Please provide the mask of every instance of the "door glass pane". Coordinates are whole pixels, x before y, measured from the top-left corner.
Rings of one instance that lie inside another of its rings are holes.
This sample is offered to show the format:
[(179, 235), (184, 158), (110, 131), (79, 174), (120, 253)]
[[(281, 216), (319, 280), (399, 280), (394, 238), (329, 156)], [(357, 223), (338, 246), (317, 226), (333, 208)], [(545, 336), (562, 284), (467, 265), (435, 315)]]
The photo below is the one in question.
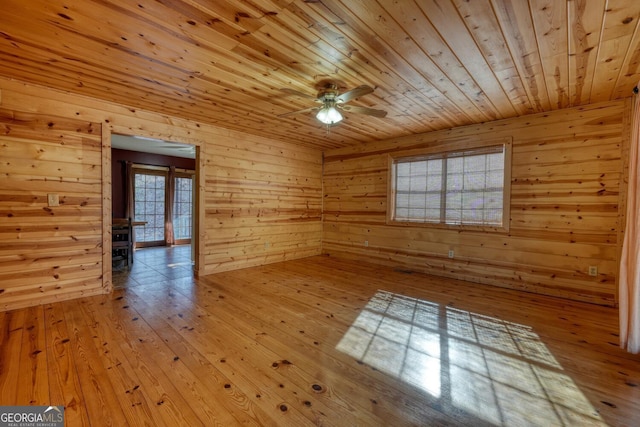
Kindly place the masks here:
[(192, 235), (192, 177), (176, 177), (175, 182), (175, 189), (173, 210), (174, 216), (174, 223), (173, 221), (175, 239), (191, 239)]
[(165, 208), (165, 194), (166, 180), (165, 176), (140, 173), (136, 172), (134, 181), (135, 189), (134, 195), (135, 199), (134, 208), (134, 221), (141, 221), (146, 222), (146, 226), (140, 226), (134, 227), (135, 233), (135, 238), (137, 242), (152, 242), (164, 240)]

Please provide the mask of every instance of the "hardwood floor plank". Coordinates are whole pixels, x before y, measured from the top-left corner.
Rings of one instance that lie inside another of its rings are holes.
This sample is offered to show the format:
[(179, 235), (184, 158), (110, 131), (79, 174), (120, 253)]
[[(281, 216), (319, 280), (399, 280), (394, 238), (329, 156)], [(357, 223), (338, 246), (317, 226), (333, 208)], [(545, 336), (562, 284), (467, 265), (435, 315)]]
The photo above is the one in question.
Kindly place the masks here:
[(17, 401), (24, 405), (48, 405), (50, 400), (47, 370), (47, 359), (44, 315), (42, 306), (35, 306), (25, 309), (25, 320), (23, 328), (21, 352), (20, 357), (19, 383), (17, 393)]
[[(371, 379), (372, 369), (359, 361), (336, 352), (335, 347), (348, 325), (340, 326), (327, 320), (334, 319), (331, 315), (324, 315), (325, 327), (314, 330), (313, 319), (302, 319), (300, 314), (309, 310), (299, 311), (295, 314), (287, 313), (291, 301), (284, 298), (276, 292), (277, 304), (264, 305), (259, 301), (265, 296), (258, 294), (252, 296), (251, 290), (245, 288), (240, 291), (241, 295), (232, 295), (229, 290), (241, 288), (244, 280), (252, 281), (250, 276), (239, 282), (225, 278), (224, 294), (217, 299), (223, 305), (217, 305), (214, 311), (224, 313), (225, 318), (232, 319), (236, 328), (246, 325), (248, 335), (255, 334), (262, 345), (270, 349), (277, 354), (289, 355), (287, 359), (273, 361), (278, 369), (285, 367), (289, 370), (294, 367), (300, 370), (297, 376), (302, 379), (301, 384), (316, 384), (320, 386), (320, 394), (316, 399), (341, 402), (342, 410), (357, 408), (357, 414), (370, 413), (375, 415), (378, 407), (383, 408), (386, 416), (382, 419), (372, 419), (367, 422), (360, 414), (357, 419), (368, 425), (390, 424), (403, 425), (409, 422), (419, 423), (428, 418), (433, 425), (451, 425), (457, 417), (459, 422), (463, 422), (465, 416), (461, 413), (452, 418), (429, 408), (423, 399), (415, 399), (405, 396), (399, 400), (394, 394), (398, 386), (396, 382), (386, 382), (384, 374)], [(233, 300), (233, 305), (227, 306), (229, 300)], [(238, 298), (227, 298), (223, 296), (230, 295)], [(478, 420), (474, 420), (475, 425), (480, 425)]]
[(132, 319), (139, 320), (139, 314), (131, 307), (126, 304), (115, 306), (99, 303), (94, 297), (81, 306), (88, 326), (92, 332), (96, 346), (101, 346), (102, 353), (101, 362), (108, 369), (117, 394), (135, 410), (130, 412), (132, 418), (128, 421), (133, 424), (142, 424), (149, 422), (156, 426), (196, 425), (205, 421), (199, 419), (172, 382), (157, 367), (150, 358), (148, 353), (140, 353), (134, 343), (143, 338), (133, 334), (127, 323)]
[[(223, 293), (219, 298), (236, 303), (246, 301), (249, 308), (236, 305), (225, 317), (240, 313), (250, 318), (254, 315), (267, 325), (261, 325), (267, 333), (260, 339), (268, 342), (263, 344), (278, 348), (280, 343), (288, 343), (287, 347), (301, 351), (293, 351), (300, 365), (311, 371), (320, 370), (327, 377), (325, 381), (331, 383), (339, 390), (346, 390), (351, 400), (360, 399), (361, 411), (370, 411), (384, 407), (387, 422), (393, 419), (391, 414), (395, 413), (397, 418), (392, 424), (419, 423), (428, 418), (433, 425), (446, 424), (458, 424), (481, 425), (482, 421), (454, 408), (446, 415), (432, 409), (426, 404), (428, 397), (413, 400), (410, 396), (411, 388), (380, 373), (378, 369), (367, 366), (361, 361), (335, 351), (340, 339), (356, 318), (357, 312), (353, 307), (347, 308), (347, 320), (340, 321), (333, 311), (324, 311), (317, 307), (330, 305), (339, 309), (347, 306), (343, 303), (328, 303), (326, 298), (315, 298), (305, 292), (314, 286), (309, 285), (305, 274), (303, 286), (298, 283), (297, 290), (282, 290), (279, 285), (288, 281), (289, 277), (284, 277), (266, 283), (260, 277), (271, 276), (265, 273), (266, 266), (238, 276), (216, 275), (214, 280), (204, 278)], [(295, 296), (309, 303), (304, 307), (295, 307)], [(399, 400), (394, 394), (399, 389), (409, 393)], [(278, 301), (266, 306), (262, 301), (270, 296)], [(322, 311), (321, 315), (300, 316), (310, 311)], [(325, 289), (326, 283), (317, 282), (318, 289)], [(361, 297), (355, 298), (361, 306), (366, 300)], [(324, 327), (314, 329), (315, 323), (324, 323)], [(353, 391), (364, 387), (366, 394)], [(304, 318), (304, 329), (300, 329), (301, 317)], [(319, 367), (316, 360), (322, 360), (323, 364)], [(224, 298), (227, 294), (234, 298)], [(353, 378), (353, 382), (344, 379)], [(277, 326), (271, 329), (268, 325)]]
[[(253, 401), (251, 396), (236, 388), (225, 388), (225, 384), (230, 384), (231, 380), (227, 377), (195, 347), (185, 341), (180, 332), (173, 329), (157, 311), (154, 307), (147, 304), (136, 304), (138, 311), (142, 314), (158, 336), (180, 360), (196, 379), (192, 383), (197, 392), (207, 397), (206, 402), (201, 403), (207, 407), (215, 411), (217, 416), (228, 422), (224, 425), (240, 424), (245, 425), (275, 425), (274, 421), (257, 405)], [(201, 404), (198, 400), (191, 404)], [(201, 381), (205, 377), (208, 381)]]
[[(266, 366), (265, 374), (272, 377), (272, 381), (277, 381), (278, 387), (290, 389), (286, 384), (291, 383), (297, 388), (294, 392), (301, 409), (312, 407), (316, 410), (316, 418), (321, 413), (329, 413), (343, 410), (352, 406), (336, 393), (330, 393), (330, 399), (322, 399), (323, 395), (313, 390), (313, 384), (318, 385), (323, 381), (312, 373), (318, 369), (308, 370), (302, 370), (298, 364), (292, 362), (292, 355), (287, 358), (287, 354), (292, 354), (291, 347), (297, 347), (297, 345), (290, 345), (285, 346), (274, 344), (270, 338), (270, 328), (263, 322), (249, 316), (239, 315), (245, 313), (241, 307), (215, 303), (223, 301), (217, 296), (207, 295), (197, 295), (198, 300), (207, 308), (205, 312), (207, 317), (217, 316), (232, 329), (247, 337), (256, 341), (265, 349), (260, 358), (256, 358), (254, 363), (259, 366)], [(362, 422), (369, 424), (379, 424), (382, 420), (374, 418), (368, 419), (362, 416), (357, 419), (346, 416), (343, 421), (348, 424)], [(229, 330), (217, 323), (222, 338), (231, 334)], [(286, 340), (293, 344), (294, 337), (286, 337)], [(309, 358), (308, 354), (303, 356), (296, 351), (296, 356)], [(243, 357), (253, 356), (253, 352)], [(296, 329), (295, 335), (300, 335)], [(237, 352), (241, 349), (231, 350)], [(232, 342), (238, 342), (235, 338)], [(322, 391), (331, 392), (328, 389)]]
[[(301, 400), (306, 393), (302, 388), (297, 388), (280, 375), (273, 372), (271, 365), (278, 357), (257, 341), (255, 334), (251, 337), (234, 330), (238, 325), (230, 327), (226, 324), (227, 320), (222, 319), (212, 312), (207, 312), (179, 293), (172, 295), (172, 311), (164, 314), (174, 330), (179, 331), (185, 340), (195, 347), (231, 379), (228, 388), (237, 387), (243, 391), (260, 397), (256, 400), (271, 416), (278, 425), (307, 425), (321, 415), (308, 410)], [(148, 289), (142, 292), (143, 299), (155, 305), (163, 298), (163, 292)], [(250, 371), (250, 375), (243, 374)]]
[(74, 357), (71, 337), (61, 304), (48, 304), (44, 306), (45, 322), (47, 333), (47, 345), (49, 372), (50, 402), (45, 403), (57, 406), (62, 404), (65, 408), (65, 422), (69, 425), (88, 425), (89, 423), (86, 404), (80, 383), (80, 379), (76, 367), (76, 358)]
[(321, 256), (195, 278), (175, 276), (176, 255), (164, 257), (160, 251), (136, 258), (137, 279), (120, 281), (122, 287), (111, 294), (0, 313), (0, 404), (16, 404), (21, 400), (65, 405), (68, 425), (256, 425), (281, 426), (324, 425), (549, 426), (623, 426), (640, 424), (640, 356), (623, 352), (618, 345), (616, 309), (441, 278), (359, 262)]
[[(609, 326), (607, 333), (603, 329), (600, 340), (599, 347), (594, 348), (594, 343), (590, 342), (580, 343), (580, 347), (589, 347), (593, 351), (599, 352), (600, 351), (610, 353), (611, 344), (609, 343), (609, 339), (612, 338), (610, 331), (616, 328), (615, 321), (615, 316), (612, 319), (611, 315), (614, 314), (615, 315), (615, 311), (611, 309), (592, 306), (587, 304), (588, 311), (582, 311), (581, 315), (584, 321), (585, 315), (586, 314), (593, 311), (599, 312), (603, 317), (597, 316), (594, 323), (595, 324), (604, 320)], [(555, 306), (559, 310), (557, 316), (562, 317), (564, 312), (568, 309), (571, 310), (571, 304), (563, 300), (558, 300), (553, 298), (547, 299), (546, 304), (547, 305)], [(519, 300), (520, 304), (526, 303), (528, 299), (531, 299), (529, 294), (517, 293), (509, 292), (505, 292), (499, 289), (488, 287), (487, 292), (491, 292), (500, 291), (497, 293), (504, 293), (518, 296), (518, 298), (512, 298), (512, 300), (517, 301)], [(294, 264), (300, 268), (300, 270), (304, 270), (304, 274), (314, 277), (317, 277), (317, 272), (313, 270), (308, 268), (310, 266), (306, 265), (305, 260), (303, 260)], [(545, 323), (550, 323), (546, 321), (548, 321), (549, 313), (542, 312), (542, 314), (538, 316), (533, 316), (534, 317), (538, 317), (540, 322), (543, 327)], [(500, 307), (501, 305), (499, 299), (491, 302), (491, 298), (489, 304), (479, 304), (483, 306), (487, 305), (490, 310), (493, 307)], [(507, 311), (514, 313), (520, 313), (520, 318), (525, 320), (525, 322), (527, 318), (533, 317), (529, 315), (522, 316), (522, 307)], [(333, 281), (336, 281), (335, 277), (340, 275), (334, 270), (326, 267), (325, 271), (331, 271), (334, 277)], [(484, 290), (484, 287), (479, 287), (472, 285), (470, 286), (475, 289), (475, 294), (479, 293)], [(351, 265), (348, 267), (354, 267), (354, 270), (347, 275), (348, 277), (359, 273), (353, 273), (358, 270), (358, 266)], [(223, 282), (227, 280), (227, 278), (220, 275), (210, 276), (219, 278)], [(637, 360), (637, 356), (629, 355), (623, 352), (622, 353), (622, 357), (631, 357)], [(457, 297), (457, 299), (464, 300), (464, 298), (474, 298), (473, 294), (466, 297), (465, 296)], [(577, 341), (576, 332), (572, 332), (571, 339)], [(581, 348), (580, 350), (576, 349), (576, 351), (580, 351), (580, 353), (588, 355), (590, 353), (585, 353), (585, 348)], [(507, 307), (511, 307), (510, 301), (507, 300), (507, 304), (501, 304)], [(446, 282), (457, 284), (462, 282), (448, 281), (440, 281), (442, 282)], [(557, 332), (562, 328), (548, 328), (553, 330)], [(568, 358), (574, 357), (573, 352), (567, 355)], [(288, 264), (289, 273), (292, 268), (292, 264)], [(448, 298), (446, 294), (448, 292), (445, 288), (444, 292), (445, 298)], [(441, 285), (438, 290), (441, 294), (443, 291)], [(264, 269), (260, 269), (261, 274), (265, 274)], [(396, 279), (407, 275), (397, 275)], [(414, 275), (414, 277), (410, 279), (414, 283), (416, 279)], [(638, 379), (638, 374), (634, 373), (632, 374)], [(349, 277), (348, 281), (349, 280), (353, 280), (353, 277)], [(369, 268), (375, 268), (372, 266), (365, 266)], [(622, 375), (617, 375), (618, 378), (622, 377)], [(276, 290), (275, 293), (282, 294)], [(590, 356), (586, 356), (587, 361)], [(625, 388), (629, 389), (629, 386), (625, 386)], [(357, 283), (359, 281), (355, 280), (353, 281)], [(357, 292), (361, 294), (362, 290)], [(247, 294), (251, 294), (251, 292), (246, 292)], [(605, 403), (601, 406), (607, 406)], [(534, 310), (534, 314), (538, 312)], [(564, 342), (564, 338), (560, 341)], [(274, 285), (271, 282), (270, 285)], [(300, 295), (297, 292), (296, 295)], [(442, 300), (442, 297), (438, 298)], [(603, 347), (609, 347), (607, 348), (601, 348)], [(601, 379), (599, 382), (602, 383)], [(600, 320), (597, 318), (600, 317)], [(611, 372), (608, 373), (611, 375)], [(618, 350), (617, 348), (614, 350)], [(407, 276), (411, 277), (410, 275)], [(463, 285), (467, 286), (466, 284)], [(606, 378), (607, 376), (603, 377)]]
[(18, 402), (19, 373), (21, 358), (22, 339), (24, 328), (25, 310), (8, 312), (2, 314), (2, 327), (0, 331), (0, 401), (4, 405), (17, 405), (23, 402)]
[(121, 391), (125, 387), (114, 387), (110, 379), (109, 368), (103, 366), (101, 358), (101, 349), (95, 346), (94, 339), (98, 337), (93, 335), (86, 325), (80, 306), (86, 302), (84, 300), (60, 303), (71, 335), (75, 364), (83, 394), (89, 420), (100, 420), (101, 425), (118, 427), (130, 424), (126, 414), (132, 410), (131, 404), (126, 403), (122, 404), (120, 399)]
[[(305, 272), (316, 278), (325, 277), (321, 289), (317, 287), (313, 290), (318, 295), (333, 301), (340, 294), (340, 300), (347, 300), (352, 295), (357, 298), (364, 294), (371, 294), (371, 285), (358, 279), (359, 276), (370, 274), (376, 277), (375, 283), (382, 289), (394, 289), (407, 295), (419, 297), (441, 304), (479, 311), (487, 315), (507, 317), (514, 322), (541, 322), (545, 330), (554, 328), (554, 334), (549, 334), (550, 338), (560, 333), (562, 342), (576, 340), (578, 330), (585, 326), (575, 322), (584, 322), (584, 310), (576, 310), (570, 301), (557, 298), (540, 298), (535, 294), (515, 292), (505, 289), (488, 286), (478, 286), (469, 283), (430, 276), (408, 271), (400, 271), (390, 277), (394, 278), (390, 282), (387, 277), (388, 268), (371, 265), (353, 264), (353, 269), (348, 271), (339, 269), (342, 263), (329, 257), (323, 257), (321, 263), (310, 263), (306, 266), (304, 260), (289, 268), (301, 274)], [(600, 344), (606, 344), (618, 338), (613, 331), (618, 326), (610, 321), (610, 316), (618, 316), (612, 308), (588, 304), (591, 312), (601, 315), (589, 320), (589, 329), (594, 331), (597, 327), (602, 334), (593, 334), (593, 337), (607, 337)], [(332, 280), (332, 271), (350, 281), (348, 289)], [(543, 309), (552, 307), (557, 311), (556, 322), (549, 322), (549, 312)], [(527, 309), (522, 311), (522, 304), (526, 304)], [(318, 294), (318, 288), (323, 292)], [(607, 320), (598, 322), (602, 318)]]
[[(211, 426), (217, 425), (222, 426), (233, 425), (238, 423), (258, 425), (256, 422), (241, 416), (239, 420), (234, 417), (235, 413), (230, 411), (217, 411), (217, 404), (221, 404), (215, 397), (216, 391), (224, 389), (223, 384), (218, 384), (215, 389), (203, 384), (200, 376), (203, 367), (200, 363), (195, 365), (193, 370), (188, 368), (181, 357), (176, 354), (168, 344), (146, 320), (162, 317), (165, 313), (150, 307), (154, 312), (138, 310), (139, 305), (123, 295), (110, 300), (102, 298), (102, 302), (95, 308), (110, 318), (115, 319), (122, 334), (131, 338), (123, 340), (131, 347), (130, 351), (139, 359), (144, 358), (152, 366), (161, 370), (148, 368), (142, 369), (153, 373), (154, 377), (162, 387), (167, 389), (161, 392), (161, 405), (166, 404), (166, 395), (171, 399), (178, 398), (174, 405), (179, 408), (183, 406), (189, 409), (199, 419), (190, 421), (192, 425), (201, 424)], [(190, 418), (180, 413), (179, 423), (187, 423)], [(250, 400), (245, 396), (241, 398), (245, 403)], [(140, 367), (136, 367), (136, 371), (140, 371)], [(167, 425), (175, 425), (168, 421)], [(116, 337), (117, 342), (123, 341)]]

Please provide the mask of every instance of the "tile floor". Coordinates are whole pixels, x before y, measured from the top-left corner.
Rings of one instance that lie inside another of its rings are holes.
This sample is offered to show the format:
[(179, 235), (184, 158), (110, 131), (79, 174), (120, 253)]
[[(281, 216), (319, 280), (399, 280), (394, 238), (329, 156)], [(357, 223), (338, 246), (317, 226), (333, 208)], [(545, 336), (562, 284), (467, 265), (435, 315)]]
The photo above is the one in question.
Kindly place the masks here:
[(134, 262), (130, 267), (118, 265), (113, 267), (112, 273), (114, 288), (124, 288), (153, 283), (165, 283), (178, 280), (183, 281), (189, 281), (193, 280), (193, 274), (191, 256), (191, 245), (180, 245), (171, 247), (154, 247), (137, 249), (134, 254)]

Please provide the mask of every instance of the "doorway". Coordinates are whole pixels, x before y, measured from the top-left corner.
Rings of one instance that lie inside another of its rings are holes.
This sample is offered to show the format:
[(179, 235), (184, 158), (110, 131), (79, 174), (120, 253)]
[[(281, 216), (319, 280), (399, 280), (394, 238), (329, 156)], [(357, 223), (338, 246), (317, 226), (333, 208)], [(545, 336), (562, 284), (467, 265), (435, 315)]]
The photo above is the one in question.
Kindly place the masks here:
[(188, 251), (181, 250), (180, 253), (190, 253), (191, 257), (192, 271), (198, 272), (198, 226), (201, 213), (198, 208), (199, 168), (199, 146), (142, 137), (111, 134), (112, 174), (112, 218), (131, 218), (134, 225), (134, 240), (137, 248), (161, 245), (168, 247), (189, 245)]

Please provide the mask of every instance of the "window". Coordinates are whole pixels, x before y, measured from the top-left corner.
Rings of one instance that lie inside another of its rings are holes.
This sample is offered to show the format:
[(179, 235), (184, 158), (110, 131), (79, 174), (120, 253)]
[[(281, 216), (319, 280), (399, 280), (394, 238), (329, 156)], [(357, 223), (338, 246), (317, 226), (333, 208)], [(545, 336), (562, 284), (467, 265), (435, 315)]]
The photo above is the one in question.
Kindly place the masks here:
[(175, 177), (175, 188), (173, 200), (173, 215), (174, 233), (176, 241), (189, 241), (192, 237), (192, 212), (193, 208), (192, 197), (192, 175), (184, 175)]
[(165, 238), (165, 202), (166, 180), (166, 172), (150, 171), (136, 171), (134, 177), (134, 186), (135, 190), (134, 197), (134, 221), (142, 222), (146, 223), (144, 227), (135, 227), (135, 241), (141, 243), (164, 242)]
[(450, 227), (458, 227), (506, 229), (508, 224), (510, 144), (503, 144), (441, 153), (429, 153), (410, 157), (394, 158), (391, 163), (391, 200), (390, 218), (391, 222), (412, 224), (429, 224)]

